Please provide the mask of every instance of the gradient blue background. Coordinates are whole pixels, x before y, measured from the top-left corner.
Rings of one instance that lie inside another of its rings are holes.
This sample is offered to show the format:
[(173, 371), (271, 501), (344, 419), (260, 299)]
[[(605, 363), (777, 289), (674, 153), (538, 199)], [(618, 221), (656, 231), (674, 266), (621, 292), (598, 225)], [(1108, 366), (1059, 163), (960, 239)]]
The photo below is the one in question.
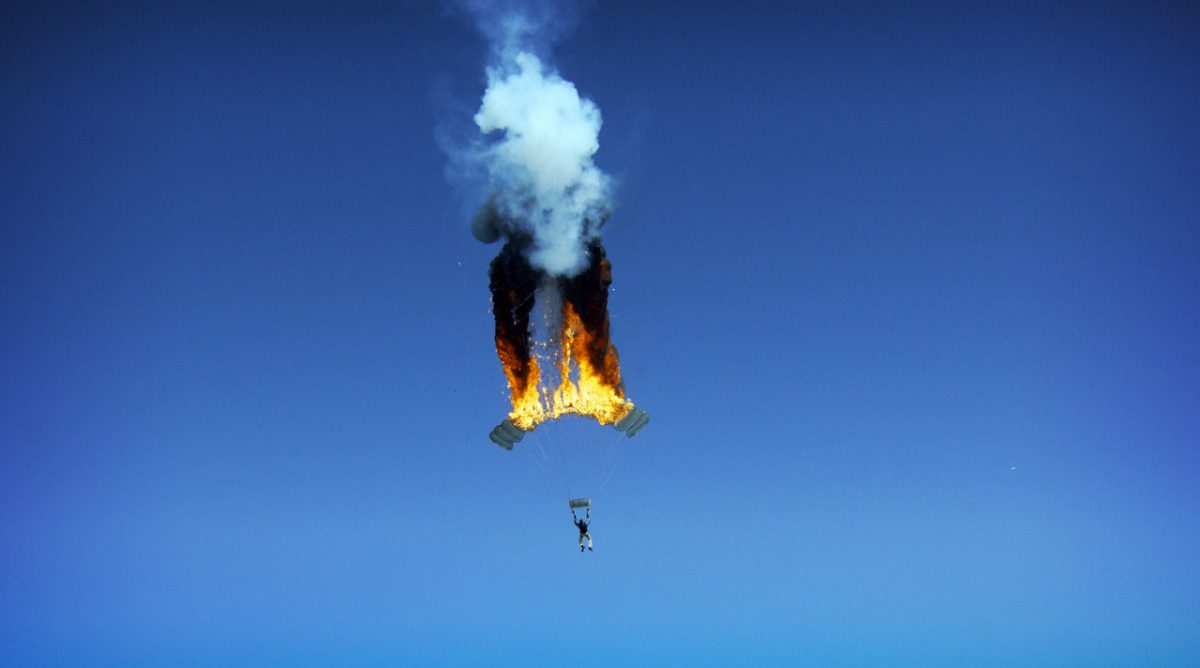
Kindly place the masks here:
[(579, 555), (572, 526), (525, 461), (485, 440), (506, 406), (493, 348), (485, 268), (495, 249), (472, 241), (435, 138), (438, 128), (468, 119), (482, 93), (485, 46), (471, 28), (433, 3), (237, 3), (7, 4), (0, 21), (0, 665), (1200, 665), (1200, 12), (1194, 3), (807, 4), (598, 3), (556, 51), (556, 64), (605, 114), (598, 163), (621, 182), (606, 241), (614, 266), (613, 327), (631, 397), (653, 413), (597, 502), (595, 554)]

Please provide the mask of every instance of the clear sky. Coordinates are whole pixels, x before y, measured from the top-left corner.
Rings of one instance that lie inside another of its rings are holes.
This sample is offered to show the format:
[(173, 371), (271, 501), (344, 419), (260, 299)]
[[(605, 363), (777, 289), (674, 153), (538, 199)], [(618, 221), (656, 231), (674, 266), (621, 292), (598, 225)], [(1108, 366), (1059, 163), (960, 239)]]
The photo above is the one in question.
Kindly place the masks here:
[(0, 25), (0, 665), (884, 665), (1200, 665), (1200, 14), (1195, 3), (711, 3), (594, 3), (552, 61), (604, 114), (597, 163), (619, 183), (605, 241), (613, 264), (612, 325), (630, 396), (653, 415), (595, 502), (595, 553), (579, 554), (567, 511), (520, 452), (505, 453), (485, 438), (506, 411), (503, 377), (493, 349), (486, 267), (496, 248), (474, 242), (436, 136), (478, 109), (486, 47), (470, 26), (435, 3), (6, 3)]

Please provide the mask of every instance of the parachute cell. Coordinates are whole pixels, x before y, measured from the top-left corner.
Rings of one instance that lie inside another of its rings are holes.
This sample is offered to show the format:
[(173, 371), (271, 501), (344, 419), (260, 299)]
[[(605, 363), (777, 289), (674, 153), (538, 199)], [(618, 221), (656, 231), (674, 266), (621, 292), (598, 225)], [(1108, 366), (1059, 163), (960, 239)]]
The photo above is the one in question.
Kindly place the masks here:
[(634, 406), (626, 416), (612, 426), (613, 428), (620, 432), (624, 433), (631, 438), (637, 434), (649, 421), (649, 415), (641, 408)]
[(525, 432), (515, 425), (508, 419), (506, 419), (495, 427), (489, 436), (490, 440), (499, 446), (507, 450), (511, 451), (515, 443), (520, 442), (524, 436)]

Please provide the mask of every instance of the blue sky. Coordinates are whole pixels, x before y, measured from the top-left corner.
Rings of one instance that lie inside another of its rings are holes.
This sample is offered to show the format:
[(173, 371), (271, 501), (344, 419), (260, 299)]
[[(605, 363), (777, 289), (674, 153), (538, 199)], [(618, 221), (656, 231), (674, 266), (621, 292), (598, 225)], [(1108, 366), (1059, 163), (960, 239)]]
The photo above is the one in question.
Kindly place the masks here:
[(604, 237), (614, 268), (612, 326), (630, 396), (654, 416), (625, 448), (593, 516), (597, 552), (580, 556), (565, 510), (521, 454), (501, 452), (485, 436), (506, 411), (503, 378), (492, 346), (486, 268), (497, 247), (475, 243), (436, 139), (438, 129), (470, 119), (483, 88), (484, 41), (436, 3), (139, 3), (6, 7), (0, 23), (0, 195), (0, 665), (1194, 665), (1200, 661), (1200, 345), (1200, 12), (1185, 3), (982, 4), (595, 3), (553, 61), (604, 113), (597, 163), (618, 181), (616, 209)]

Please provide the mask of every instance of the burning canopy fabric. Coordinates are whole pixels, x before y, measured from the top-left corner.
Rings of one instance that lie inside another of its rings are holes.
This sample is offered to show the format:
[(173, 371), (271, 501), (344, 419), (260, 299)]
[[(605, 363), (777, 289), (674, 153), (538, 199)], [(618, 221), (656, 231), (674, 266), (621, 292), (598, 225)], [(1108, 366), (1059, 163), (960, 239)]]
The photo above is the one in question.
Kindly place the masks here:
[[(599, 241), (594, 241), (587, 246), (588, 263), (584, 271), (572, 277), (554, 276), (533, 268), (525, 257), (520, 238), (509, 238), (490, 268), (496, 349), (508, 381), (512, 402), (511, 423), (524, 430), (531, 430), (540, 422), (567, 414), (579, 414), (593, 417), (602, 424), (615, 424), (629, 414), (634, 404), (626, 400), (620, 372), (617, 350), (611, 341), (607, 305), (611, 274), (611, 266)], [(535, 342), (531, 329), (531, 314), (540, 293), (544, 313), (549, 322), (549, 340), (536, 342), (544, 352), (541, 363), (534, 353)], [(552, 382), (543, 382), (543, 363), (551, 366)]]

